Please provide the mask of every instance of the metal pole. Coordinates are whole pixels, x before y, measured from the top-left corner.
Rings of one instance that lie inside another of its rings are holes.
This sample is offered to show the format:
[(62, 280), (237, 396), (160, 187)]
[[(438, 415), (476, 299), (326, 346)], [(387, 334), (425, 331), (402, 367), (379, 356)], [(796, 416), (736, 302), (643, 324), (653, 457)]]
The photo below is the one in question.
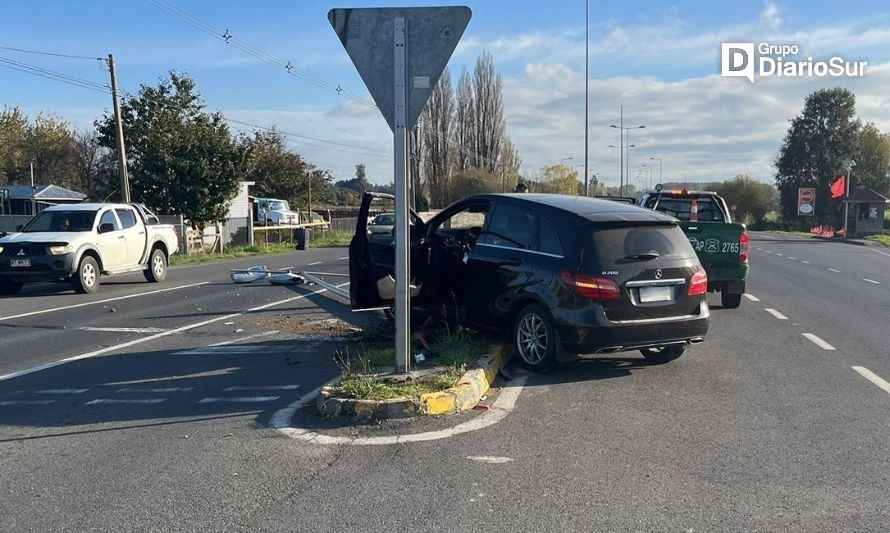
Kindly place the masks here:
[(844, 239), (848, 238), (847, 231), (848, 233), (848, 221), (849, 201), (848, 201), (850, 189), (850, 185), (852, 178), (852, 164), (846, 169), (848, 170), (847, 175), (845, 186), (845, 202), (844, 217), (845, 215), (844, 224)]
[(624, 138), (623, 115), (623, 105), (620, 105), (620, 121), (619, 125), (620, 137), (620, 175), (619, 196), (624, 196)]
[(589, 93), (589, 0), (585, 0), (585, 52), (585, 133), (584, 166), (584, 197), (589, 196), (588, 167), (588, 133)]
[(121, 186), (122, 203), (130, 203), (130, 195), (127, 166), (120, 107), (114, 59), (111, 53), (108, 57), (108, 62), (111, 80), (111, 85), (113, 101), (113, 107), (117, 147), (119, 155), (119, 167)]
[(394, 144), (394, 168), (396, 215), (395, 226), (396, 246), (395, 269), (396, 277), (395, 322), (395, 368), (397, 373), (407, 373), (410, 342), (409, 319), (410, 315), (409, 286), (409, 251), (408, 196), (410, 189), (406, 155), (408, 139), (407, 122), (406, 49), (406, 21), (404, 17), (397, 17), (394, 21), (394, 83), (395, 91)]
[(30, 163), (30, 176), (32, 193), (31, 198), (31, 214), (32, 216), (36, 215), (36, 201), (35, 203), (36, 190), (34, 180), (34, 164), (32, 160)]

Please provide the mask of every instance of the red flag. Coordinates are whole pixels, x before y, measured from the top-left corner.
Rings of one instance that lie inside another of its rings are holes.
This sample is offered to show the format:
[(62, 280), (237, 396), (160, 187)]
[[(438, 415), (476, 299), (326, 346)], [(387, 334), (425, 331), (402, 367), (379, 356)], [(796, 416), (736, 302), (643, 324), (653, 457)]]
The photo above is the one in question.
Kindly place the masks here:
[(846, 176), (840, 176), (840, 178), (830, 185), (831, 197), (832, 199), (841, 197), (845, 196), (846, 186)]

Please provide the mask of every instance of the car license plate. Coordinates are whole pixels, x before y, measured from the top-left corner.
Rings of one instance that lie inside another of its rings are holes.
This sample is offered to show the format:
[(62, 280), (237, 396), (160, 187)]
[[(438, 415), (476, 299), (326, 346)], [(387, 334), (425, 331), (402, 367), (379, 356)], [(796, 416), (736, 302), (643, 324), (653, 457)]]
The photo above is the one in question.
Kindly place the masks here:
[(640, 302), (644, 303), (666, 301), (670, 301), (672, 298), (672, 287), (640, 287)]
[(30, 267), (31, 263), (29, 259), (12, 259), (10, 262), (10, 266), (13, 267)]

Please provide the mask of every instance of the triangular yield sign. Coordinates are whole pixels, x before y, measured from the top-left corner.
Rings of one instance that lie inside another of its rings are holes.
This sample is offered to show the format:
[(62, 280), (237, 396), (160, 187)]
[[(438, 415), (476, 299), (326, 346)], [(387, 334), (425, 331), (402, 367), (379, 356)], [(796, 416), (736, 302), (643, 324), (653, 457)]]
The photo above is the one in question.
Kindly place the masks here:
[(395, 132), (394, 41), (394, 19), (405, 18), (406, 39), (407, 128), (413, 127), (471, 18), (470, 8), (463, 6), (448, 7), (331, 9), (327, 17), (391, 129)]

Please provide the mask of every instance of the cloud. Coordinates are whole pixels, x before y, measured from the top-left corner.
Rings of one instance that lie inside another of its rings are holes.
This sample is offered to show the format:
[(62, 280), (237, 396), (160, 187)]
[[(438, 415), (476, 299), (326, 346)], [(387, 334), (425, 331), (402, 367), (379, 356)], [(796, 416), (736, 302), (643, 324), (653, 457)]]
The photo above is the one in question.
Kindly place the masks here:
[(780, 11), (779, 7), (773, 2), (765, 0), (764, 5), (765, 5), (764, 9), (760, 14), (760, 22), (766, 27), (774, 30), (779, 28), (781, 26), (782, 20), (779, 15)]

